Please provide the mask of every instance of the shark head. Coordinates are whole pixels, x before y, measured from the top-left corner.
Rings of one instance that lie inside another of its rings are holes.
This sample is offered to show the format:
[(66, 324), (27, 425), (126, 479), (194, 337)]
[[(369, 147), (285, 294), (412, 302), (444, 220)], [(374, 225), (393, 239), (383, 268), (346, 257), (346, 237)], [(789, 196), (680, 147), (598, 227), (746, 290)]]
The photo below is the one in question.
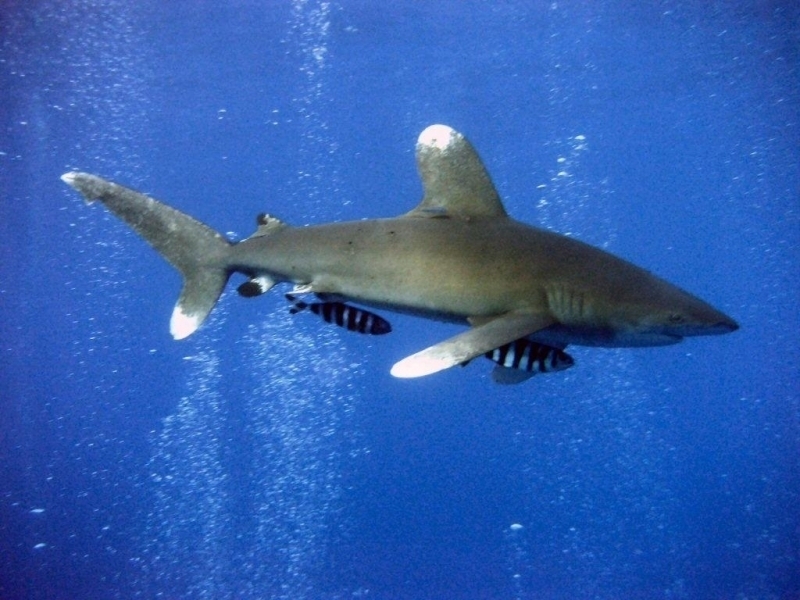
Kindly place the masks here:
[[(657, 346), (678, 343), (685, 337), (725, 334), (737, 330), (739, 325), (727, 315), (690, 293), (631, 264), (615, 260), (607, 263), (604, 271), (598, 270), (588, 275), (584, 273), (569, 283), (562, 281), (547, 287), (546, 291), (549, 310), (557, 324), (535, 337), (541, 343), (572, 344), (625, 347)], [(591, 285), (585, 284), (592, 277)]]
[(634, 325), (633, 335), (637, 337), (656, 339), (662, 339), (665, 344), (680, 342), (684, 337), (697, 336), (718, 335), (732, 332), (738, 329), (739, 325), (731, 318), (710, 306), (706, 304), (704, 307), (687, 309), (686, 307), (668, 309), (662, 312), (652, 313), (641, 319)]
[(740, 327), (732, 318), (700, 299), (671, 284), (658, 280), (658, 284), (647, 290), (640, 296), (629, 299), (627, 303), (619, 304), (610, 319), (614, 324), (615, 342), (630, 346), (665, 345), (679, 342), (685, 337), (715, 335), (731, 333)]

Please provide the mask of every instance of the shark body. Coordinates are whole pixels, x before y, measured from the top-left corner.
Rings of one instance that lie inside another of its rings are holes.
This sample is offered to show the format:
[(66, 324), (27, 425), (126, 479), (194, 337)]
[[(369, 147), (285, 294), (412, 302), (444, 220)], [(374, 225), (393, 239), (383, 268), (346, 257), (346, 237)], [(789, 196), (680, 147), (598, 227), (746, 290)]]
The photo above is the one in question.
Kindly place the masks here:
[(390, 371), (397, 377), (417, 377), (443, 370), (522, 339), (561, 350), (569, 344), (613, 347), (662, 345), (679, 342), (683, 337), (727, 333), (739, 328), (733, 319), (691, 294), (622, 259), (574, 239), (510, 219), (477, 153), (463, 135), (444, 125), (433, 125), (422, 131), (415, 151), (424, 190), (423, 200), (414, 210), (398, 217), (293, 228), (268, 215), (259, 215), (257, 232), (249, 238), (235, 244), (197, 220), (143, 194), (89, 174), (72, 172), (61, 177), (89, 201), (98, 200), (135, 230), (183, 274), (184, 286), (171, 318), (171, 334), (179, 340), (193, 333), (212, 310), (232, 273), (242, 273), (250, 279), (238, 289), (243, 296), (261, 295), (280, 282), (294, 283), (294, 293), (306, 293), (424, 317), (468, 324), (471, 329), (397, 362)]

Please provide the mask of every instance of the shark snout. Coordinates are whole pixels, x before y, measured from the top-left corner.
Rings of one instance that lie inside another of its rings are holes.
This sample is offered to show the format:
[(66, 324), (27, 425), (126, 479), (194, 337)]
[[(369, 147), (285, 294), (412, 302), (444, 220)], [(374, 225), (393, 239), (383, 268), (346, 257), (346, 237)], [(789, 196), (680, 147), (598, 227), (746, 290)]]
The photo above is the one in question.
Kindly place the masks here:
[(673, 331), (683, 336), (698, 336), (727, 334), (737, 330), (739, 326), (737, 322), (723, 313), (715, 311), (714, 318), (705, 318), (699, 319), (693, 323), (689, 322)]
[(727, 317), (725, 319), (717, 323), (710, 328), (713, 330), (709, 333), (716, 334), (721, 334), (730, 333), (735, 331), (739, 329), (739, 324), (731, 318)]

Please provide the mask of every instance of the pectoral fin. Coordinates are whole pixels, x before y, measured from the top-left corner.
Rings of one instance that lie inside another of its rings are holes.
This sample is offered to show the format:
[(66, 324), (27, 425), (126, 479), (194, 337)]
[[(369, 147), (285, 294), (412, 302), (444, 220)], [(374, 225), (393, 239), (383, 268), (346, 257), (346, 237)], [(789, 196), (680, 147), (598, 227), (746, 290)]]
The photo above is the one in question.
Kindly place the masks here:
[(463, 363), (503, 345), (531, 334), (553, 324), (552, 318), (546, 316), (523, 313), (510, 313), (477, 326), (468, 331), (423, 350), (396, 363), (390, 371), (393, 376), (401, 378), (411, 378), (425, 376)]

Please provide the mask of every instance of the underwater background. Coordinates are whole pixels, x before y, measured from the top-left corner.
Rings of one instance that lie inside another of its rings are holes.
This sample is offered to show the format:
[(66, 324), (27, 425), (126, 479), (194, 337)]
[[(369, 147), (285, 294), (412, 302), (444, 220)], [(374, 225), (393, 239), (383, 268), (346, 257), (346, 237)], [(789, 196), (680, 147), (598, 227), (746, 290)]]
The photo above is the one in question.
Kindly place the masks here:
[[(208, 598), (213, 599), (800, 599), (800, 85), (800, 6), (793, 1), (615, 0), (380, 2), (365, 1), (9, 0), (0, 14), (0, 599)], [(479, 151), (512, 217), (571, 235), (631, 260), (709, 301), (741, 323), (739, 332), (660, 348), (616, 349), (569, 347), (577, 366), (514, 386), (494, 385), (488, 360), (413, 381), (389, 376), (392, 363), (459, 330), (455, 326), (385, 313), (395, 330), (388, 337), (357, 336), (309, 314), (291, 315), (281, 292), (244, 300), (231, 284), (207, 324), (188, 340), (173, 342), (167, 324), (180, 288), (179, 276), (133, 233), (99, 206), (88, 207), (58, 177), (69, 169), (95, 173), (151, 194), (239, 240), (254, 232), (256, 214), (267, 211), (294, 225), (400, 215), (422, 198), (413, 151), (418, 133), (434, 122), (463, 131)]]

